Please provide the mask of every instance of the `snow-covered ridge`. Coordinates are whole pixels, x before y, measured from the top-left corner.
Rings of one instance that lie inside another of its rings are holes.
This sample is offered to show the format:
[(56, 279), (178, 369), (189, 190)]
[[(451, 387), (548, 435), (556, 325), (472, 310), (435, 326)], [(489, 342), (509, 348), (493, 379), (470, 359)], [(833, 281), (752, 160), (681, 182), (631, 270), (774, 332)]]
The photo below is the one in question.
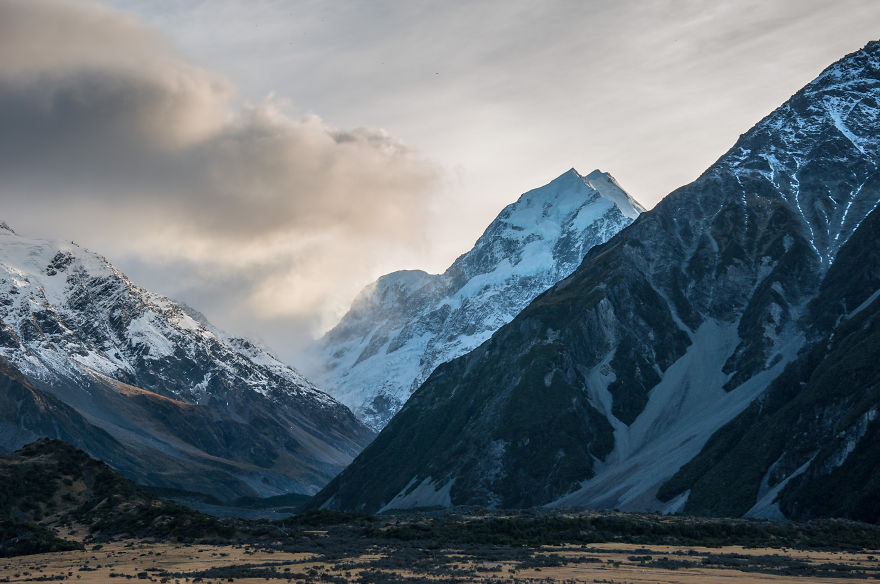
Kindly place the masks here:
[[(646, 209), (627, 193), (622, 188), (614, 177), (610, 174), (597, 169), (582, 178), (586, 184), (597, 191), (604, 197), (614, 202), (622, 214), (630, 219), (634, 219)], [(576, 169), (571, 169), (571, 171), (577, 173)]]
[[(343, 406), (263, 348), (245, 339), (235, 338), (212, 326), (199, 312), (133, 284), (104, 258), (74, 244), (22, 237), (0, 228), (0, 361), (22, 374), (36, 391), (0, 412), (0, 450), (13, 450), (42, 435), (73, 442), (139, 483), (203, 492), (228, 500), (240, 496), (268, 496), (291, 492), (314, 493), (342, 469), (374, 435)], [(42, 395), (57, 404), (35, 416)]]
[(50, 385), (62, 377), (75, 381), (91, 371), (185, 401), (196, 402), (218, 391), (254, 391), (266, 396), (276, 393), (307, 398), (317, 404), (339, 407), (334, 400), (311, 384), (305, 377), (251, 341), (232, 337), (209, 324), (201, 315), (165, 297), (136, 286), (103, 257), (73, 244), (18, 236), (6, 224), (0, 231), (0, 354), (29, 376)]
[[(877, 175), (876, 161), (880, 152), (880, 135), (877, 131), (880, 120), (880, 42), (871, 42), (863, 49), (842, 59), (825, 69), (818, 77), (758, 124), (734, 146), (733, 150), (709, 171), (719, 175), (731, 170), (740, 176), (744, 201), (751, 193), (747, 183), (749, 177), (765, 179), (770, 182), (802, 220), (812, 249), (826, 268), (860, 223), (878, 204), (868, 187)], [(851, 176), (846, 177), (847, 188), (832, 192), (816, 187), (814, 182), (824, 166), (832, 165), (841, 160), (862, 161), (861, 169), (855, 166)], [(824, 160), (815, 158), (816, 145), (834, 143), (835, 156)]]
[(361, 292), (342, 321), (321, 340), (317, 356), (328, 368), (316, 376), (320, 384), (374, 428), (380, 429), (439, 364), (472, 350), (510, 320), (536, 296), (577, 268), (589, 248), (604, 242), (634, 220), (644, 209), (618, 185), (612, 175), (596, 170), (584, 177), (572, 168), (548, 184), (528, 192), (502, 210), (469, 251), (458, 258), (443, 274), (429, 274), (414, 269), (384, 275)]
[[(876, 342), (878, 271), (877, 234), (880, 222), (880, 43), (874, 43), (838, 62), (747, 133), (697, 180), (676, 190), (605, 245), (588, 254), (576, 271), (546, 292), (481, 347), (449, 363), (423, 383), (377, 440), (316, 498), (314, 503), (342, 509), (377, 509), (438, 504), (517, 508), (548, 504), (709, 515), (808, 518), (835, 515), (877, 522), (867, 503), (878, 499), (873, 461), (877, 460), (876, 367), (871, 368)], [(512, 218), (536, 206), (528, 194), (486, 231), (489, 250)]]

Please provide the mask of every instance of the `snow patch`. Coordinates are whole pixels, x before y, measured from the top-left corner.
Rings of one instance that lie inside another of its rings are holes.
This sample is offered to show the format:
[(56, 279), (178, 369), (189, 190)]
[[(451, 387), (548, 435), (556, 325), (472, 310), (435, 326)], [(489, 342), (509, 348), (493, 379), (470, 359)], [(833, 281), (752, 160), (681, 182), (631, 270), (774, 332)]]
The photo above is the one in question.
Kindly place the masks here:
[(782, 521), (787, 519), (781, 511), (776, 500), (779, 494), (791, 480), (806, 471), (815, 457), (814, 455), (790, 475), (770, 489), (768, 485), (770, 475), (777, 464), (772, 465), (762, 480), (758, 500), (755, 505), (746, 512), (744, 517), (751, 518), (758, 518)]
[(611, 200), (624, 216), (633, 219), (637, 218), (639, 214), (645, 211), (644, 207), (629, 195), (626, 191), (621, 188), (619, 184), (613, 176), (597, 169), (583, 178), (585, 183), (597, 191), (601, 195), (607, 199)]
[(863, 310), (872, 304), (880, 295), (880, 288), (873, 293), (864, 301), (857, 307), (851, 312), (847, 314), (845, 318), (849, 319), (855, 316)]
[(409, 509), (423, 507), (441, 507), (448, 508), (452, 507), (450, 491), (456, 479), (450, 480), (442, 485), (436, 485), (434, 480), (429, 476), (413, 487), (418, 477), (413, 477), (405, 487), (388, 503), (380, 509), (379, 513), (393, 509)]
[(841, 466), (855, 449), (867, 432), (869, 425), (877, 419), (878, 411), (876, 407), (871, 409), (861, 416), (858, 421), (841, 436), (844, 440), (842, 446), (830, 456), (823, 470), (829, 474), (832, 470)]
[[(713, 433), (745, 409), (782, 371), (787, 363), (794, 359), (804, 340), (799, 334), (779, 339), (778, 347), (782, 358), (769, 369), (758, 374), (729, 393), (722, 388), (730, 376), (722, 372), (721, 368), (739, 343), (736, 324), (707, 320), (694, 332), (693, 341), (686, 353), (665, 371), (661, 381), (650, 391), (648, 404), (630, 427), (611, 420), (615, 428), (615, 448), (596, 468), (596, 475), (583, 483), (579, 489), (551, 503), (551, 507), (576, 507), (615, 508), (634, 511), (660, 511), (667, 506), (654, 497), (657, 488), (700, 452)], [(592, 371), (589, 380), (591, 395), (601, 396), (601, 383), (591, 387), (600, 379)]]
[(691, 493), (691, 489), (689, 489), (672, 499), (658, 511), (665, 515), (673, 515), (681, 512), (684, 508)]
[(861, 139), (850, 130), (842, 118), (841, 112), (839, 108), (840, 104), (840, 100), (832, 98), (825, 98), (825, 104), (828, 112), (835, 126), (840, 133), (849, 140), (849, 142), (863, 154), (865, 154), (865, 150)]

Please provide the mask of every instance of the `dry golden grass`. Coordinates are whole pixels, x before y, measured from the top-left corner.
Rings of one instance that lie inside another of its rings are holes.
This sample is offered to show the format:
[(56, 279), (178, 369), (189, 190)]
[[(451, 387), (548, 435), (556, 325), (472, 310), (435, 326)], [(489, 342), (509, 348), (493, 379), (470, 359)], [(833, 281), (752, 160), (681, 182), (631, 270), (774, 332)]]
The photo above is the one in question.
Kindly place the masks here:
[[(459, 550), (432, 550), (442, 557), (442, 573), (427, 573), (423, 570), (381, 566), (381, 560), (394, 553), (394, 549), (377, 549), (372, 553), (327, 562), (318, 555), (240, 545), (188, 545), (124, 540), (100, 545), (89, 545), (86, 551), (64, 552), (0, 559), (0, 582), (62, 581), (86, 584), (105, 584), (109, 582), (146, 581), (173, 583), (196, 582), (200, 572), (214, 568), (243, 569), (239, 576), (230, 572), (201, 579), (205, 583), (233, 582), (244, 583), (287, 582), (363, 582), (411, 582), (630, 583), (691, 583), (724, 582), (729, 584), (828, 582), (853, 582), (864, 577), (851, 573), (850, 578), (784, 574), (771, 571), (753, 572), (727, 567), (699, 564), (709, 553), (716, 557), (758, 558), (778, 557), (781, 566), (790, 560), (798, 560), (817, 567), (831, 564), (863, 570), (875, 578), (880, 566), (877, 552), (834, 552), (761, 549), (745, 549), (740, 547), (710, 548), (602, 544), (586, 547), (563, 546), (542, 548), (533, 555), (539, 565), (543, 558), (556, 565), (533, 566), (509, 559), (492, 560), (484, 555), (477, 559)], [(647, 557), (693, 563), (689, 566), (671, 569), (648, 565), (638, 559)], [(255, 577), (246, 570), (255, 568), (270, 571)]]

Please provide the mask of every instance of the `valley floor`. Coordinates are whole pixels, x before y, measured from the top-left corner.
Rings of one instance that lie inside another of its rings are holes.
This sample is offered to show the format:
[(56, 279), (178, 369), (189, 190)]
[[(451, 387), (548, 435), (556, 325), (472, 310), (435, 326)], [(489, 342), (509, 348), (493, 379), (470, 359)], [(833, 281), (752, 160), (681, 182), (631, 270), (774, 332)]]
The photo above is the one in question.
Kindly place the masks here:
[[(843, 552), (748, 548), (736, 546), (714, 547), (650, 546), (612, 543), (571, 546), (546, 546), (530, 549), (517, 546), (416, 547), (403, 542), (399, 545), (365, 545), (359, 554), (343, 554), (303, 552), (270, 544), (203, 545), (158, 543), (141, 540), (121, 540), (102, 544), (88, 544), (85, 551), (61, 552), (0, 559), (0, 582), (66, 581), (87, 584), (132, 580), (171, 583), (197, 582), (210, 583), (320, 582), (385, 583), (449, 582), (462, 583), (692, 583), (723, 582), (733, 584), (757, 583), (839, 582), (880, 578), (880, 551)], [(312, 535), (328, 537), (317, 529)]]

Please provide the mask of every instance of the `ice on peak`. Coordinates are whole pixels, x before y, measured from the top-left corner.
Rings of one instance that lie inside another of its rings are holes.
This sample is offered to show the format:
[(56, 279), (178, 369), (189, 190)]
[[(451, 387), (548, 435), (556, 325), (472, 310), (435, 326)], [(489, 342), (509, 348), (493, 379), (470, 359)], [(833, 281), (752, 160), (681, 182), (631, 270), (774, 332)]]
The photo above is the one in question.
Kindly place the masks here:
[(549, 200), (558, 198), (559, 193), (570, 187), (580, 188), (582, 186), (584, 177), (579, 174), (576, 169), (572, 168), (564, 172), (548, 183), (525, 192), (520, 198), (509, 206), (515, 206), (524, 201), (531, 201), (534, 197), (538, 196), (542, 199)]
[[(498, 216), (496, 220), (517, 223), (524, 220), (530, 224), (544, 216), (545, 220), (549, 214), (562, 218), (575, 208), (579, 207), (598, 194), (595, 189), (586, 182), (584, 178), (573, 167), (548, 183), (530, 190), (521, 195), (518, 200), (508, 205)], [(540, 211), (536, 217), (536, 210)]]
[(201, 325), (207, 328), (213, 328), (206, 316), (202, 313), (194, 308), (183, 302), (175, 302), (182, 310), (185, 314)]
[[(445, 272), (433, 275), (419, 270), (396, 271), (377, 279), (360, 293), (343, 319), (321, 339), (317, 352), (327, 369), (316, 373), (319, 382), (375, 429), (380, 429), (438, 365), (475, 348), (523, 309), (532, 299), (578, 267), (588, 249), (602, 243), (632, 222), (632, 210), (640, 208), (635, 204), (618, 209), (628, 197), (609, 175), (596, 175), (597, 189), (572, 167), (545, 185), (524, 193), (500, 212), (470, 250), (459, 256)], [(608, 194), (618, 189), (617, 200)]]
[(364, 288), (358, 295), (353, 303), (353, 307), (364, 304), (368, 304), (376, 298), (386, 295), (389, 291), (396, 290), (402, 293), (411, 293), (420, 289), (437, 276), (428, 273), (422, 270), (399, 270), (382, 276)]
[[(248, 389), (264, 395), (274, 388), (280, 393), (312, 397), (320, 407), (334, 403), (298, 372), (252, 341), (239, 341), (216, 328), (198, 311), (135, 285), (102, 256), (71, 243), (17, 236), (0, 238), (0, 282), (14, 283), (16, 292), (0, 291), (0, 321), (17, 336), (17, 344), (0, 347), (0, 354), (23, 371), (47, 380), (68, 375), (75, 379), (92, 369), (114, 378), (122, 372), (130, 379), (135, 375), (145, 375), (143, 383), (160, 385), (185, 400), (194, 399), (205, 386), (196, 378), (173, 377), (144, 363), (169, 359), (192, 359), (194, 370), (202, 368), (229, 381), (226, 387)], [(38, 313), (48, 315), (54, 325), (28, 334), (22, 333)], [(123, 325), (105, 333), (94, 332), (115, 319)], [(12, 232), (6, 227), (2, 227), (0, 234)]]
[(17, 235), (15, 231), (4, 221), (0, 220), (0, 233), (7, 232), (5, 233), (10, 234)]
[(381, 276), (377, 281), (378, 286), (384, 286), (395, 285), (407, 288), (417, 288), (424, 284), (432, 276), (423, 270), (414, 269), (412, 270), (400, 270)]
[(623, 215), (631, 219), (635, 219), (641, 213), (646, 209), (626, 192), (619, 184), (613, 176), (609, 173), (597, 169), (582, 178), (586, 184), (597, 191), (603, 197), (612, 201), (617, 207)]
[(630, 219), (634, 219), (646, 209), (623, 189), (613, 176), (609, 173), (596, 169), (586, 175), (581, 174), (573, 167), (544, 187), (530, 191), (527, 195), (536, 191), (543, 191), (551, 186), (560, 187), (574, 180), (585, 185), (592, 190), (596, 192), (602, 197), (612, 202), (624, 216)]
[(617, 188), (623, 190), (622, 188), (613, 176), (609, 173), (603, 171), (599, 169), (594, 169), (593, 171), (586, 175), (582, 177), (588, 182), (592, 182), (597, 181), (601, 183), (603, 181), (609, 181)]

